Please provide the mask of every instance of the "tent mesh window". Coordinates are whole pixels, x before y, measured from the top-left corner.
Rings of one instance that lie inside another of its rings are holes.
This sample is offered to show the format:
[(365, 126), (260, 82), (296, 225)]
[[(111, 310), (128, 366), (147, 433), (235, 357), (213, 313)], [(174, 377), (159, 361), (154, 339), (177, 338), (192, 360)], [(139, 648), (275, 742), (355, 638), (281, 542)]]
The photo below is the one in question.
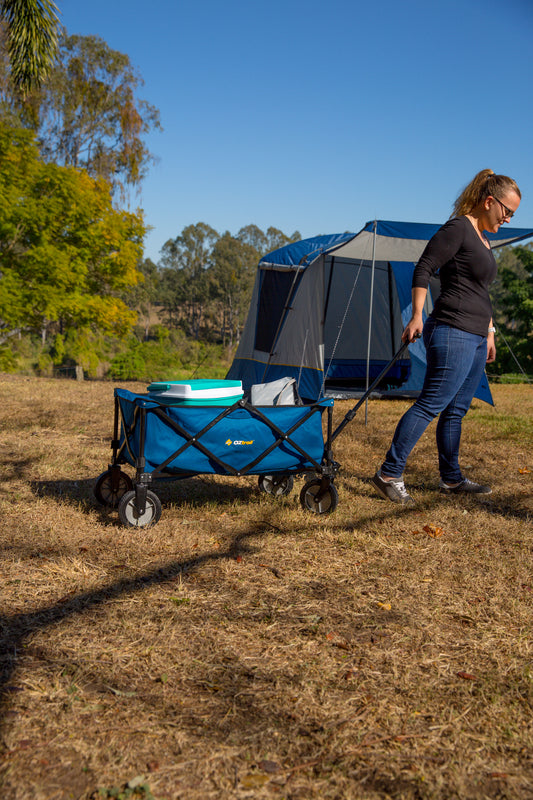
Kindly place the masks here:
[[(346, 258), (326, 259), (327, 280), (330, 286), (324, 329), (325, 351), (324, 363), (327, 370), (326, 386), (364, 388), (368, 368), (370, 382), (376, 377), (401, 345), (402, 322), (400, 305), (398, 300), (394, 276), (388, 262), (376, 262), (374, 275), (372, 331), (370, 353), (371, 364), (367, 367), (367, 353), (369, 332), (370, 310), (369, 301), (372, 277), (372, 262), (360, 261), (358, 265)], [(410, 367), (409, 355), (397, 362), (386, 378), (387, 389), (399, 385), (408, 378)], [(354, 281), (357, 274), (357, 286), (350, 306), (346, 308), (347, 291)]]
[[(271, 353), (279, 326), (295, 281), (294, 271), (264, 270), (262, 276), (255, 339), (255, 350)], [(294, 289), (296, 290), (300, 279), (298, 275)]]

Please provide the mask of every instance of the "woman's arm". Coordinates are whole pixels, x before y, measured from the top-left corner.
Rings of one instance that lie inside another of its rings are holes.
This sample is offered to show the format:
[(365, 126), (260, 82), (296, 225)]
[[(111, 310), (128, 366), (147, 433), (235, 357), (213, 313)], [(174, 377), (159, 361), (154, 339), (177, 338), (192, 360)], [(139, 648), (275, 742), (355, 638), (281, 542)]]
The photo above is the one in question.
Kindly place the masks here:
[(489, 330), (487, 336), (487, 363), (491, 363), (495, 361), (496, 357), (495, 334), (495, 329), (493, 324), (493, 320), (491, 318), (489, 325)]
[(427, 288), (419, 287), (412, 288), (412, 316), (410, 320), (402, 334), (402, 341), (411, 343), (422, 334), (423, 324), (422, 314), (427, 294)]

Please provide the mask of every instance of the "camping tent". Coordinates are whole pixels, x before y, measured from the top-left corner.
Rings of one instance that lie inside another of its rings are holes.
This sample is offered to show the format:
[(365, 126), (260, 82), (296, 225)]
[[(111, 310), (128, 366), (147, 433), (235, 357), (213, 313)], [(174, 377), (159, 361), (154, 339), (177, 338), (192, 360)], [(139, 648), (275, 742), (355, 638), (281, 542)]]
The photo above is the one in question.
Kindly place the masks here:
[[(411, 281), (415, 263), (422, 253), (427, 242), (440, 226), (434, 224), (375, 221), (369, 223), (357, 234), (349, 233), (318, 236), (293, 243), (272, 252), (260, 260), (249, 311), (240, 343), (227, 377), (242, 380), (245, 388), (287, 376), (296, 377), (301, 397), (310, 401), (327, 394), (339, 397), (343, 391), (364, 391), (399, 349), (403, 329), (411, 315)], [(398, 360), (377, 389), (386, 396), (416, 396), (420, 390), (425, 369), (425, 349), (420, 339), (410, 346), (404, 357)], [(488, 234), (493, 248), (532, 237), (533, 230), (505, 227), (496, 234)], [(439, 279), (432, 279), (424, 313), (429, 314), (439, 290)], [(475, 396), (493, 402), (485, 377)]]

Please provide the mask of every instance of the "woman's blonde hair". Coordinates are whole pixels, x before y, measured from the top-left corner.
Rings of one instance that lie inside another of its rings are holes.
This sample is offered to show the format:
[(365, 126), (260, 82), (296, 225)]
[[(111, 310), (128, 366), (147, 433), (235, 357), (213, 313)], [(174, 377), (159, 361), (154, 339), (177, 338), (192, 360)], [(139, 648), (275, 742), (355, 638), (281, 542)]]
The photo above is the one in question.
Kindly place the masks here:
[(450, 218), (456, 217), (470, 213), (476, 206), (484, 201), (489, 195), (498, 199), (510, 191), (514, 191), (521, 199), (521, 193), (515, 181), (511, 178), (504, 175), (496, 175), (491, 169), (485, 169), (480, 171), (464, 189), (454, 203), (452, 214)]

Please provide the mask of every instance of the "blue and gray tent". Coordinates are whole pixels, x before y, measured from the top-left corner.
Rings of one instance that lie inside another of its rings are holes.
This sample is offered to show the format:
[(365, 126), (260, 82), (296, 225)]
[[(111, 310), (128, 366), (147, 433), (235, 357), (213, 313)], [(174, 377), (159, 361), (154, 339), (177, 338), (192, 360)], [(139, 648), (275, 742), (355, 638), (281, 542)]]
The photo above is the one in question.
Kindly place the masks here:
[[(342, 396), (343, 392), (355, 393), (364, 391), (399, 349), (403, 329), (411, 315), (411, 281), (414, 268), (428, 241), (440, 226), (435, 224), (376, 221), (367, 223), (358, 234), (348, 233), (318, 236), (293, 243), (272, 252), (260, 260), (248, 315), (241, 340), (227, 378), (242, 380), (244, 388), (288, 376), (297, 379), (300, 396), (312, 402), (325, 395)], [(410, 346), (405, 357), (397, 361), (378, 389), (381, 396), (416, 396), (420, 390), (425, 372), (425, 351), (421, 340)], [(489, 234), (492, 247), (496, 248), (532, 237), (533, 230), (502, 226), (498, 234)], [(439, 290), (439, 281), (436, 277), (430, 284), (424, 314), (429, 314)], [(493, 402), (485, 376), (476, 393), (477, 398)]]

